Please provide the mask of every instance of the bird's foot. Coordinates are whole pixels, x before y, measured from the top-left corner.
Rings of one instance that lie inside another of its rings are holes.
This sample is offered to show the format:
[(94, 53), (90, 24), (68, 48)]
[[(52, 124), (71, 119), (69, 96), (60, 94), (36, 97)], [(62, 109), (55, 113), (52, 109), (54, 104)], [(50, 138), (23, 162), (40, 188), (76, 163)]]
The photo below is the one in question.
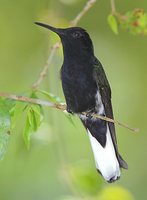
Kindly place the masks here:
[(91, 119), (92, 118), (94, 113), (96, 112), (92, 109), (93, 110), (91, 110), (86, 113), (86, 117), (90, 118)]

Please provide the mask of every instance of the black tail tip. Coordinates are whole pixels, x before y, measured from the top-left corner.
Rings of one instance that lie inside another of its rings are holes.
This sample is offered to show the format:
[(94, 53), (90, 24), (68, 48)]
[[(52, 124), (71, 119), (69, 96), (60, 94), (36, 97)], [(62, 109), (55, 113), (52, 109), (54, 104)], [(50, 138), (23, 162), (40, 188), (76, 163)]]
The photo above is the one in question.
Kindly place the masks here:
[(120, 176), (117, 176), (117, 179), (116, 177), (112, 177), (111, 179), (106, 182), (111, 183), (112, 183), (120, 179)]
[(121, 168), (128, 169), (128, 165), (121, 156), (120, 154), (119, 157), (119, 163)]

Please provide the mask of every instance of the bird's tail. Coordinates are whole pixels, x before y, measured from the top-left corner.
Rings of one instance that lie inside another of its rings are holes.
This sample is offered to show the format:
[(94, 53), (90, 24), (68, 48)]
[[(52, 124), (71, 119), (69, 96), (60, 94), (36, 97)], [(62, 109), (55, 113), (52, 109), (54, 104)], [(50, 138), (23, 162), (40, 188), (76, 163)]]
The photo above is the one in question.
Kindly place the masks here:
[(116, 180), (120, 177), (121, 171), (120, 172), (120, 167), (122, 167), (120, 164), (120, 160), (123, 162), (122, 158), (117, 155), (119, 155), (114, 145), (112, 138), (111, 139), (110, 129), (107, 122), (103, 120), (96, 118), (91, 117), (82, 115), (79, 115), (80, 118), (88, 133), (88, 134), (93, 152), (96, 166), (97, 169), (107, 182), (112, 182)]

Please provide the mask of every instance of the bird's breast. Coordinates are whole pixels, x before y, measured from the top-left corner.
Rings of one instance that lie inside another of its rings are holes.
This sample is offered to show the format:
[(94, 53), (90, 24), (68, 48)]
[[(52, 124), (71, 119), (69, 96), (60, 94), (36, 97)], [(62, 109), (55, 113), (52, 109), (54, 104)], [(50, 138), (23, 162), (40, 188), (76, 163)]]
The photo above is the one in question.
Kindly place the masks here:
[(97, 91), (97, 87), (95, 82), (93, 78), (93, 71), (91, 70), (87, 70), (86, 67), (81, 68), (80, 66), (75, 69), (75, 67), (72, 68), (65, 66), (61, 69), (61, 77), (63, 90), (65, 97), (67, 105), (67, 106), (71, 111), (76, 113), (81, 112), (85, 112), (83, 111), (89, 110), (95, 107), (96, 102), (95, 101), (95, 96)]

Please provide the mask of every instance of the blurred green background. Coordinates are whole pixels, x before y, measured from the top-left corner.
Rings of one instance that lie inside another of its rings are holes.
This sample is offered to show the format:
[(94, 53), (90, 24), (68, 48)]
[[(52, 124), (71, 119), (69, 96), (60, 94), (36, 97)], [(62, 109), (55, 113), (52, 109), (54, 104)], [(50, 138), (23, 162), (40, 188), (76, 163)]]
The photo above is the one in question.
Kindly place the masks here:
[[(29, 151), (26, 149), (22, 139), (22, 131), (24, 124), (24, 118), (20, 119), (16, 128), (12, 133), (7, 153), (3, 161), (0, 162), (0, 199), (5, 200), (15, 200), (19, 199), (24, 200), (45, 200), (50, 199), (55, 200), (85, 199), (112, 200), (123, 200), (136, 199), (146, 200), (147, 192), (147, 135), (147, 67), (147, 37), (133, 36), (126, 32), (120, 31), (119, 35), (114, 35), (107, 24), (107, 17), (110, 12), (110, 1), (98, 1), (94, 6), (82, 19), (79, 24), (89, 32), (94, 43), (95, 53), (103, 64), (110, 83), (112, 90), (115, 118), (132, 126), (140, 128), (140, 132), (135, 134), (124, 128), (116, 126), (119, 147), (120, 151), (129, 166), (129, 170), (123, 170), (121, 178), (119, 181), (111, 185), (104, 182), (102, 178), (96, 172), (91, 148), (86, 133), (79, 120), (75, 116), (73, 119), (75, 127), (70, 123), (62, 112), (47, 108), (45, 110), (45, 119), (43, 124), (39, 131), (32, 138), (32, 145)], [(63, 27), (67, 27), (69, 23), (83, 7), (86, 1), (84, 0), (38, 0), (0, 0), (0, 91), (3, 92), (22, 94), (29, 92), (33, 83), (37, 78), (48, 57), (50, 48), (59, 38), (52, 33), (35, 25), (33, 21), (39, 21), (47, 23), (54, 26)], [(57, 52), (49, 69), (48, 75), (40, 88), (51, 92), (63, 98), (60, 80), (59, 71), (63, 61), (62, 53), (62, 49)], [(147, 0), (126, 1), (117, 1), (117, 8), (120, 12), (124, 12), (138, 8), (144, 8), (147, 12)]]

